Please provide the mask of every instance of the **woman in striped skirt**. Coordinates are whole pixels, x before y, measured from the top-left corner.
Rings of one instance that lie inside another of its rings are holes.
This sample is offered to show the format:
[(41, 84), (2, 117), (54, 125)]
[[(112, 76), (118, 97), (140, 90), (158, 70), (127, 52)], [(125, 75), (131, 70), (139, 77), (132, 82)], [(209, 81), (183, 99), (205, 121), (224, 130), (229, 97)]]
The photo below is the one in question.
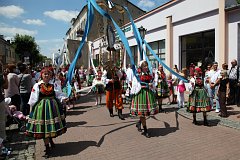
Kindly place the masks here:
[(204, 86), (202, 75), (202, 72), (200, 68), (195, 68), (195, 80), (193, 85), (192, 83), (193, 88), (194, 88), (192, 92), (189, 96), (188, 105), (187, 109), (188, 111), (193, 113), (193, 124), (197, 125), (196, 117), (196, 113), (203, 112), (204, 121), (204, 125), (208, 127), (207, 116), (206, 112), (209, 112), (211, 109), (210, 100), (207, 91)]
[(132, 83), (132, 87), (131, 92), (133, 95), (132, 103), (131, 108), (131, 114), (134, 115), (139, 116), (140, 118), (139, 122), (136, 125), (136, 126), (141, 133), (141, 124), (143, 125), (144, 131), (143, 135), (144, 135), (148, 138), (150, 138), (150, 136), (147, 129), (146, 122), (146, 116), (148, 116), (151, 114), (159, 113), (158, 112), (158, 110), (154, 92), (154, 85), (152, 84), (153, 78), (153, 77), (149, 72), (148, 65), (146, 61), (142, 61), (140, 66), (141, 70), (139, 77), (141, 82), (139, 82), (135, 76)]
[(26, 128), (26, 135), (32, 137), (36, 139), (43, 139), (46, 149), (46, 156), (48, 156), (50, 150), (49, 143), (50, 143), (52, 148), (56, 147), (52, 139), (66, 132), (67, 128), (66, 129), (66, 124), (65, 117), (63, 113), (60, 102), (65, 101), (67, 98), (65, 94), (60, 91), (55, 89), (54, 84), (50, 83), (51, 78), (53, 73), (50, 69), (46, 67), (41, 72), (41, 76), (42, 80), (34, 85), (32, 89), (31, 95), (28, 103), (31, 108), (31, 110)]

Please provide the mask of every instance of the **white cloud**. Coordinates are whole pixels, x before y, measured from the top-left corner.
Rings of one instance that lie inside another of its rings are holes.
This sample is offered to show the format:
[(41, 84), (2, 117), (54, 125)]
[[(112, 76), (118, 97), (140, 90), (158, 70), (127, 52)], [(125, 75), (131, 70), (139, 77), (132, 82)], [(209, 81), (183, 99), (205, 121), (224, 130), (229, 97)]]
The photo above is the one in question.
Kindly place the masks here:
[(138, 6), (145, 8), (151, 8), (157, 5), (155, 3), (153, 0), (141, 0), (138, 2)]
[(23, 23), (31, 25), (35, 25), (42, 26), (46, 24), (39, 19), (25, 19), (27, 20), (23, 20)]
[(0, 7), (0, 15), (4, 16), (8, 18), (12, 18), (10, 19), (18, 17), (22, 14), (24, 13), (24, 9), (21, 8), (21, 7), (13, 5), (9, 5), (11, 6), (4, 6)]
[(56, 10), (52, 11), (48, 11), (44, 12), (44, 15), (54, 19), (57, 20), (63, 21), (66, 22), (70, 22), (72, 18), (75, 18), (76, 17), (78, 13), (77, 11), (73, 11), (59, 10)]
[(55, 53), (57, 53), (59, 49), (62, 50), (62, 48), (64, 41), (63, 39), (49, 39), (45, 40), (36, 40), (36, 43), (39, 45), (40, 49), (40, 53), (50, 58), (52, 58), (52, 54)]
[(48, 39), (46, 40), (35, 40), (40, 44), (44, 44), (53, 43), (57, 43), (62, 42), (63, 44), (63, 39)]
[(21, 28), (12, 27), (2, 23), (0, 25), (0, 34), (5, 36), (8, 37), (13, 37), (17, 34), (24, 35), (28, 35), (33, 36), (37, 34), (37, 31), (34, 31)]

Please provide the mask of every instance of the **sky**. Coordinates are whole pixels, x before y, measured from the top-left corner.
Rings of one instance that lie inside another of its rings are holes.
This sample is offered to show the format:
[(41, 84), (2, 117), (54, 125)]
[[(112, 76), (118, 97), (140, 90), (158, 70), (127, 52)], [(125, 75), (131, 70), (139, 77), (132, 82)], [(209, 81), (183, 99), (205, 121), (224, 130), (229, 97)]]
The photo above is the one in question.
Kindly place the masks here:
[[(76, 18), (76, 17), (87, 2), (87, 0), (0, 0), (0, 35), (3, 35), (5, 40), (13, 40), (16, 34), (24, 35), (28, 35), (33, 36), (39, 48), (41, 54), (50, 58), (52, 58), (52, 53), (57, 53), (59, 49), (62, 50), (66, 33), (71, 26), (70, 22), (72, 18)], [(145, 11), (149, 11), (165, 3), (170, 0), (128, 0)]]

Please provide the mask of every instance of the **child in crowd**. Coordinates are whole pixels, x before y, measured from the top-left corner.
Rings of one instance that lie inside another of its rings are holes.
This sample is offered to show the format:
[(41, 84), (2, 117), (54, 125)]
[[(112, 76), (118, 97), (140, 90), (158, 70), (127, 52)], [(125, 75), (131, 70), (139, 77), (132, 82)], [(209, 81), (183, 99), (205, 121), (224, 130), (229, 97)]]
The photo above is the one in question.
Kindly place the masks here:
[[(92, 88), (93, 92), (96, 94), (96, 101), (95, 105), (101, 104), (102, 96), (102, 95), (104, 92), (104, 81), (102, 75), (102, 71), (99, 69), (97, 72), (97, 76), (93, 79)], [(98, 98), (100, 102), (99, 104), (98, 102)]]
[[(179, 108), (183, 108), (184, 106), (184, 102), (185, 98), (184, 97), (184, 93), (186, 89), (185, 85), (183, 81), (184, 80), (180, 80), (177, 86), (177, 98), (178, 106)], [(179, 74), (184, 77), (184, 74), (182, 73)]]

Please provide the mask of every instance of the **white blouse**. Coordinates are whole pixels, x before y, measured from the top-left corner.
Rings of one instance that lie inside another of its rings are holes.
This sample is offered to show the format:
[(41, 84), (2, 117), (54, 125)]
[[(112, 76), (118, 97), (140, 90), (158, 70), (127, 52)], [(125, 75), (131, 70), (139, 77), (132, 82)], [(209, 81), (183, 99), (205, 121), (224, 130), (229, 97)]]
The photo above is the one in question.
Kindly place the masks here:
[[(31, 108), (39, 99), (39, 85), (45, 82), (41, 81), (37, 83), (33, 86), (30, 97), (28, 104), (30, 105)], [(64, 94), (66, 93), (64, 93), (56, 87), (56, 89), (54, 84), (54, 89), (57, 100), (58, 98), (62, 103), (63, 99), (67, 99), (67, 96)]]

